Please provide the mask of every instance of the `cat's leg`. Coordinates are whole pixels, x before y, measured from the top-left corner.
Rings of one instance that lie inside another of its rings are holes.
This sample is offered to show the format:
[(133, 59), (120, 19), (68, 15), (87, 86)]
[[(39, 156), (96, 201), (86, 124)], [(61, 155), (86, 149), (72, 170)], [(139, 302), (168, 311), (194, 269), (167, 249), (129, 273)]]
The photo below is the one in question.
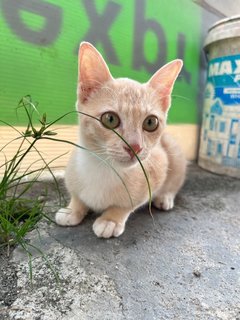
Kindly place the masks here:
[(179, 168), (179, 165), (178, 167), (179, 171), (175, 168), (170, 166), (169, 171), (167, 177), (164, 184), (161, 189), (156, 192), (153, 199), (153, 203), (156, 208), (167, 211), (172, 209), (174, 207), (174, 203), (175, 197), (182, 185), (184, 181), (185, 173), (185, 167)]
[(154, 193), (154, 198), (153, 202), (154, 206), (160, 209), (165, 210), (171, 210), (174, 206), (174, 201), (175, 197), (179, 190), (182, 186), (185, 179), (186, 171), (186, 161), (184, 156), (181, 150), (177, 144), (168, 134), (164, 135), (162, 143), (168, 158), (168, 163), (169, 161), (167, 176), (165, 181), (162, 187)]
[(154, 199), (153, 203), (155, 207), (161, 210), (167, 211), (172, 209), (174, 206), (174, 201), (176, 194), (177, 193), (172, 192), (168, 192), (168, 193), (164, 190), (162, 191), (160, 191), (158, 195), (154, 197)]
[(111, 207), (104, 211), (103, 214), (98, 218), (97, 218), (93, 225), (93, 230), (95, 234), (99, 237), (105, 238), (116, 237), (120, 236), (124, 231), (125, 229), (125, 225), (128, 218), (132, 211), (128, 209), (124, 208), (116, 207)]
[(80, 223), (86, 215), (88, 211), (88, 209), (85, 205), (78, 197), (74, 196), (73, 195), (69, 204), (67, 208), (61, 208), (56, 214), (55, 219), (56, 223), (62, 226), (74, 226), (80, 224)]

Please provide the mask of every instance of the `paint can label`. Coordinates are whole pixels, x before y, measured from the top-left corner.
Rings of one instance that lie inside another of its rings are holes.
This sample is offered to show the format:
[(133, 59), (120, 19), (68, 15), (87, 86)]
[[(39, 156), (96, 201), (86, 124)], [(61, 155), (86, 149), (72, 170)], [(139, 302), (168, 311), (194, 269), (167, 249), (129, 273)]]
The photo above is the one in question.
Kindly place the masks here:
[(213, 59), (208, 64), (207, 82), (204, 95), (204, 105), (199, 156), (201, 158), (225, 167), (231, 167), (240, 169), (240, 55), (236, 55), (232, 56), (226, 56)]

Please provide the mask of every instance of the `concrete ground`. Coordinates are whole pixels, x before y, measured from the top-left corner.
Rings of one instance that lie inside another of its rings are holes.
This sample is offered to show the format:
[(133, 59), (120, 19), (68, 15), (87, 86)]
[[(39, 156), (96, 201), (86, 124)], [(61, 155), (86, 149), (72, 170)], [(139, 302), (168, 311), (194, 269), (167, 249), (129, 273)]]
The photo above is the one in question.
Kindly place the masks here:
[[(91, 227), (96, 216), (92, 215), (87, 217), (83, 224), (73, 228), (64, 228), (42, 221), (38, 229), (29, 234), (29, 241), (42, 251), (44, 255), (33, 252), (33, 284), (29, 280), (29, 270), (28, 259), (19, 247), (15, 249), (11, 259), (2, 273), (6, 272), (6, 280), (2, 279), (0, 303), (0, 319), (23, 320), (116, 320), (120, 319), (135, 320), (166, 320), (170, 319), (183, 320), (205, 319), (210, 320), (240, 320), (240, 180), (214, 175), (193, 166), (189, 168), (187, 182), (177, 198), (175, 209), (168, 213), (154, 211), (154, 222), (149, 214), (147, 208), (141, 209), (129, 219), (125, 233), (119, 238), (105, 240), (96, 238)], [(6, 259), (2, 259), (2, 267), (6, 263)]]

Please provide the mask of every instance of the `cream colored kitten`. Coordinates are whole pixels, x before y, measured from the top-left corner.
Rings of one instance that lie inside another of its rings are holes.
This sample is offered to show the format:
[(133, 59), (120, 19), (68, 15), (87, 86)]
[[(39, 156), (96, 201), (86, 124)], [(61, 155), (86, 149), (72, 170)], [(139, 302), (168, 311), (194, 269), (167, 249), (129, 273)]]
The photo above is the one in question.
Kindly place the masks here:
[[(126, 78), (114, 79), (101, 55), (91, 44), (84, 42), (80, 45), (79, 58), (79, 67), (78, 96), (77, 107), (79, 111), (97, 117), (99, 121), (85, 115), (79, 115), (80, 129), (79, 144), (94, 153), (77, 148), (73, 152), (66, 169), (65, 179), (67, 188), (71, 195), (69, 207), (60, 209), (56, 214), (56, 221), (59, 225), (70, 226), (79, 224), (83, 219), (90, 209), (96, 212), (102, 213), (93, 224), (93, 229), (96, 235), (103, 238), (118, 237), (124, 232), (126, 222), (130, 214), (137, 208), (148, 202), (149, 196), (147, 182), (139, 163), (135, 157), (134, 152), (138, 155), (148, 175), (153, 195), (154, 204), (158, 209), (169, 210), (174, 207), (174, 197), (184, 182), (186, 167), (186, 161), (179, 147), (171, 137), (164, 131), (167, 115), (171, 100), (171, 94), (174, 83), (182, 67), (182, 60), (175, 60), (159, 69), (145, 85)], [(131, 148), (124, 143), (110, 128), (114, 129), (127, 141)], [(118, 174), (108, 165), (106, 161), (116, 170)]]

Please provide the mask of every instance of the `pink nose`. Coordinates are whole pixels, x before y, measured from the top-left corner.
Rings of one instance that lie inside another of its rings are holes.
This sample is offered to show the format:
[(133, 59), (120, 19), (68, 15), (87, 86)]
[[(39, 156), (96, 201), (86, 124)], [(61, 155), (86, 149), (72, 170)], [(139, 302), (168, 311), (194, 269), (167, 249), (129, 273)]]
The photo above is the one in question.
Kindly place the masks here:
[[(128, 146), (124, 146), (124, 148), (130, 156), (132, 160), (133, 159), (136, 153), (137, 154), (139, 154), (141, 152), (142, 148), (139, 144), (130, 144), (130, 145), (133, 150), (133, 152)], [(134, 153), (135, 151), (135, 154)]]

